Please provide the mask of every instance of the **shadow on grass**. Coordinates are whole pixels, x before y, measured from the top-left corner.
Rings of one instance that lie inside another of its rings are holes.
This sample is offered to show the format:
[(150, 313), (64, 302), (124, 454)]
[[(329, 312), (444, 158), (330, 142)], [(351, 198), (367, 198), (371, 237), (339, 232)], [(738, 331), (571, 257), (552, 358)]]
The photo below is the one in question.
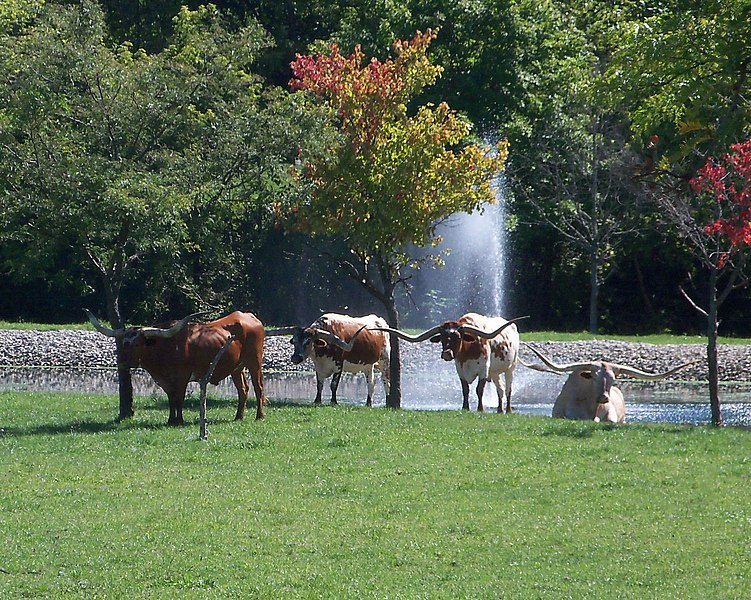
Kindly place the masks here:
[(603, 431), (616, 431), (626, 429), (648, 428), (650, 432), (657, 432), (667, 434), (680, 434), (684, 435), (703, 427), (712, 428), (712, 425), (701, 425), (662, 423), (595, 423), (591, 421), (584, 421), (552, 419), (548, 428), (541, 433), (543, 437), (554, 436), (576, 438), (590, 438), (597, 433)]
[[(164, 418), (158, 422), (153, 420), (145, 421), (134, 418), (121, 419), (114, 417), (110, 420), (82, 419), (20, 427), (8, 426), (0, 428), (0, 437), (53, 436), (71, 434), (98, 434), (112, 431), (143, 430), (156, 430), (173, 428), (167, 422), (169, 407), (166, 396), (162, 397), (150, 397), (148, 402), (143, 402), (146, 398), (134, 397), (134, 409), (136, 413), (162, 413)], [(236, 399), (207, 396), (207, 412), (210, 425), (233, 422), (237, 403)], [(198, 428), (199, 396), (188, 395), (183, 406), (185, 422), (183, 428)], [(256, 403), (254, 399), (249, 399), (246, 408), (246, 421), (251, 410), (255, 411)], [(249, 417), (254, 421), (254, 411)], [(118, 409), (114, 404), (113, 413)]]

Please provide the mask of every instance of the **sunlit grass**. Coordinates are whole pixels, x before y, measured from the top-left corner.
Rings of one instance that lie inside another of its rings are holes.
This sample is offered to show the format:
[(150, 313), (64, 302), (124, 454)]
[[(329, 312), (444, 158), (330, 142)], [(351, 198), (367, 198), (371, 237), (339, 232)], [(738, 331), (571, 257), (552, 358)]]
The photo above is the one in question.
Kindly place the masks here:
[[(523, 325), (519, 325), (522, 337), (525, 341), (554, 341), (558, 342), (604, 340), (614, 340), (658, 344), (706, 344), (706, 337), (668, 334), (628, 335), (593, 334), (583, 331), (577, 332), (525, 331)], [(33, 330), (45, 331), (62, 330), (94, 330), (89, 322), (62, 324), (46, 324), (26, 322), (18, 322), (0, 321), (0, 329)], [(726, 344), (747, 345), (751, 344), (751, 338), (719, 337), (719, 343)], [(419, 333), (419, 329), (409, 328), (404, 330), (413, 334)], [(277, 326), (266, 324), (267, 327), (272, 328)]]
[(185, 428), (167, 428), (164, 399), (137, 398), (135, 419), (115, 422), (117, 398), (97, 395), (0, 392), (0, 597), (269, 598), (738, 598), (751, 596), (748, 566), (751, 555), (751, 439), (748, 430), (667, 425), (606, 426), (520, 415), (409, 411), (347, 407), (271, 406), (264, 421), (233, 422), (232, 400), (209, 399), (210, 439), (199, 443), (195, 404), (190, 405)]

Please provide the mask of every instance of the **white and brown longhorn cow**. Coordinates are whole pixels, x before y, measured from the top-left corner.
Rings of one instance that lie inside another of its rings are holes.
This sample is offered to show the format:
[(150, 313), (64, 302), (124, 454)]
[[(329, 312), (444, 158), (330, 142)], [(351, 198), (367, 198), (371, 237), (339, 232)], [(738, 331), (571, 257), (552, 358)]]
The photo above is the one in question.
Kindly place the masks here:
[(462, 385), (463, 401), (463, 410), (469, 410), (469, 385), (478, 378), (476, 390), (478, 401), (477, 411), (483, 411), (483, 393), (487, 381), (493, 381), (498, 395), (498, 413), (503, 412), (503, 401), (505, 396), (507, 413), (512, 412), (511, 401), (513, 374), (517, 361), (519, 349), (519, 336), (515, 323), (523, 317), (508, 321), (500, 317), (489, 317), (474, 313), (468, 313), (453, 321), (447, 321), (415, 336), (411, 336), (399, 330), (390, 328), (384, 329), (405, 340), (414, 343), (429, 340), (434, 343), (442, 343), (441, 357), (447, 361), (453, 360)]
[(558, 373), (570, 373), (555, 401), (551, 417), (619, 423), (625, 422), (625, 406), (623, 392), (614, 384), (618, 375), (654, 381), (663, 379), (694, 363), (689, 362), (662, 373), (648, 373), (638, 369), (624, 365), (602, 361), (592, 361), (558, 365), (533, 346), (526, 344), (543, 362), (548, 368), (538, 365), (529, 365), (522, 363), (529, 368), (541, 371), (551, 370)]
[(384, 328), (388, 326), (385, 320), (375, 315), (355, 317), (327, 312), (306, 328), (298, 327), (279, 330), (273, 333), (292, 333), (293, 352), (290, 360), (295, 364), (301, 364), (307, 357), (312, 360), (316, 375), (317, 390), (315, 404), (321, 404), (323, 386), (326, 379), (332, 377), (330, 386), (332, 405), (337, 403), (336, 395), (342, 373), (365, 373), (368, 389), (366, 405), (371, 407), (375, 387), (374, 370), (378, 369), (381, 373), (386, 395), (389, 390), (389, 374), (390, 340), (388, 333), (368, 328)]

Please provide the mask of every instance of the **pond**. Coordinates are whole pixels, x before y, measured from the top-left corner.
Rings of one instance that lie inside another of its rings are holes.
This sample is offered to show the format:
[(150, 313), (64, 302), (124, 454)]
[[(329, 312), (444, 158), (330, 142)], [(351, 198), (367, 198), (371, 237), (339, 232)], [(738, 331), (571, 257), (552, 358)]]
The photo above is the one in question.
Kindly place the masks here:
[[(629, 380), (619, 382), (626, 397), (626, 422), (650, 422), (706, 424), (711, 420), (706, 384), (674, 382), (648, 383)], [(115, 369), (35, 368), (16, 368), (0, 367), (0, 390), (60, 391), (117, 394), (117, 375)], [(458, 410), (461, 406), (461, 388), (452, 364), (438, 364), (430, 372), (407, 370), (402, 374), (402, 407), (414, 410)], [(514, 411), (522, 414), (551, 415), (553, 402), (564, 380), (562, 376), (519, 369), (514, 380), (512, 402)], [(264, 372), (266, 392), (273, 405), (274, 399), (308, 404), (315, 397), (315, 375), (310, 372), (278, 372)], [(721, 389), (722, 415), (726, 425), (751, 426), (751, 384), (739, 385), (723, 385)], [(345, 374), (339, 386), (338, 399), (343, 404), (364, 404), (367, 390), (364, 377)], [(133, 379), (135, 394), (142, 396), (159, 396), (164, 394), (144, 371), (135, 370)], [(235, 397), (235, 390), (228, 379), (218, 386), (209, 388), (209, 412), (211, 408), (211, 397)], [(486, 411), (495, 411), (498, 405), (494, 386), (487, 384), (483, 399)], [(384, 406), (384, 389), (378, 377), (374, 401), (375, 406)], [(328, 402), (330, 392), (328, 380), (324, 388), (324, 403)], [(470, 399), (472, 409), (476, 409), (476, 396), (472, 388)], [(191, 384), (189, 391), (198, 395), (198, 384)]]

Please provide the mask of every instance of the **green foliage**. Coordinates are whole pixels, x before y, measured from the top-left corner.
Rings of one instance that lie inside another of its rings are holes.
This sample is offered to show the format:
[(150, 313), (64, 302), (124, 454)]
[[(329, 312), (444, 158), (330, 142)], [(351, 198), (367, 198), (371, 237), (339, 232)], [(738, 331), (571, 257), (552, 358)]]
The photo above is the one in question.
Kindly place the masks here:
[(645, 146), (650, 136), (659, 135), (656, 162), (661, 169), (692, 173), (697, 164), (695, 150), (712, 152), (740, 140), (740, 134), (748, 129), (751, 119), (746, 99), (749, 93), (748, 65), (751, 57), (751, 8), (745, 0), (736, 0), (728, 2), (690, 2), (661, 5), (647, 14), (629, 15), (616, 28), (615, 51), (607, 72), (611, 103), (626, 107), (635, 133)]
[(0, 550), (0, 597), (97, 597), (304, 598), (317, 597), (404, 598), (566, 597), (735, 598), (748, 596), (747, 558), (751, 510), (747, 484), (751, 440), (747, 431), (670, 425), (605, 426), (528, 416), (285, 406), (272, 406), (265, 421), (232, 422), (232, 401), (209, 400), (210, 441), (199, 443), (195, 401), (187, 428), (164, 428), (164, 402), (144, 398), (135, 419), (117, 423), (111, 421), (111, 396), (4, 392), (1, 396), (4, 418), (0, 439), (0, 519), (6, 539)]
[(381, 274), (391, 286), (400, 276), (400, 271), (409, 261), (409, 245), (420, 246), (436, 242), (435, 228), (438, 223), (455, 212), (469, 212), (495, 199), (490, 183), (503, 167), (506, 152), (502, 143), (495, 154), (475, 144), (462, 145), (470, 132), (470, 124), (444, 104), (421, 106), (410, 116), (406, 105), (417, 94), (437, 79), (441, 70), (429, 62), (425, 54), (436, 33), (416, 34), (413, 40), (395, 42), (396, 58), (383, 62), (373, 59), (366, 65), (359, 47), (348, 57), (342, 56), (337, 47), (332, 47), (331, 53), (299, 57), (293, 64), (293, 87), (310, 91), (338, 115), (344, 141), (337, 150), (336, 160), (308, 164), (306, 173), (316, 186), (311, 200), (300, 208), (300, 226), (312, 233), (342, 236), (365, 264), (374, 259), (386, 265)]
[(83, 270), (82, 287), (105, 289), (110, 314), (123, 286), (148, 282), (138, 294), (147, 318), (171, 305), (210, 303), (217, 307), (238, 301), (243, 247), (254, 248), (247, 238), (272, 218), (266, 205), (297, 190), (288, 170), (295, 157), (304, 151), (320, 129), (317, 114), (281, 90), (266, 89), (252, 70), (254, 60), (271, 41), (255, 20), (238, 27), (231, 26), (212, 5), (193, 11), (184, 8), (175, 18), (175, 34), (164, 53), (149, 54), (126, 43), (111, 47), (106, 41), (106, 28), (96, 4), (86, 2), (79, 7), (51, 5), (23, 33), (2, 37), (3, 95), (8, 101), (1, 120), (0, 163), (3, 185), (3, 257), (17, 277), (35, 278), (59, 271), (58, 257), (63, 249), (70, 264), (65, 268)]

